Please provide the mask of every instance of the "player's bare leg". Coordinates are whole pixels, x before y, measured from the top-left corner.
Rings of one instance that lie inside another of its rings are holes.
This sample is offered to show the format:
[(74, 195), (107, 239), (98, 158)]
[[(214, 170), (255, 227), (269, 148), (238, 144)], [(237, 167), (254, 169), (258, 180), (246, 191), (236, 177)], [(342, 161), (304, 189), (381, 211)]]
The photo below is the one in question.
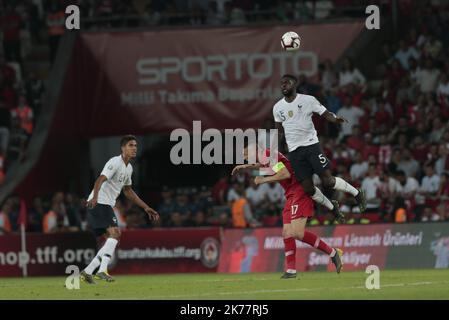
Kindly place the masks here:
[(283, 233), (285, 257), (285, 271), (281, 278), (282, 279), (289, 279), (296, 278), (297, 274), (296, 267), (296, 243), (295, 239), (291, 230), (291, 224), (284, 224), (283, 229)]
[(359, 207), (361, 214), (366, 210), (366, 201), (364, 193), (362, 189), (357, 189), (343, 179), (339, 177), (334, 177), (329, 169), (327, 169), (320, 175), (323, 185), (323, 187), (341, 191), (353, 195), (356, 200)]
[(304, 190), (315, 202), (326, 207), (327, 208), (332, 211), (338, 222), (343, 223), (345, 219), (343, 214), (340, 210), (338, 201), (334, 200), (330, 200), (323, 194), (321, 190), (314, 185), (312, 178), (307, 178), (300, 182)]
[(101, 262), (100, 267), (98, 271), (95, 275), (95, 279), (100, 280), (104, 280), (108, 282), (112, 282), (116, 280), (113, 277), (109, 275), (107, 268), (110, 260), (111, 260), (115, 250), (115, 248), (120, 238), (120, 231), (118, 227), (111, 227), (107, 229), (107, 239), (104, 246), (105, 250), (101, 258)]
[(307, 218), (302, 217), (298, 219), (292, 220), (291, 225), (291, 233), (293, 237), (329, 255), (332, 261), (336, 268), (337, 273), (341, 273), (340, 272), (343, 266), (341, 259), (343, 253), (341, 249), (331, 247), (325, 242), (312, 232), (305, 230), (305, 227), (307, 222)]

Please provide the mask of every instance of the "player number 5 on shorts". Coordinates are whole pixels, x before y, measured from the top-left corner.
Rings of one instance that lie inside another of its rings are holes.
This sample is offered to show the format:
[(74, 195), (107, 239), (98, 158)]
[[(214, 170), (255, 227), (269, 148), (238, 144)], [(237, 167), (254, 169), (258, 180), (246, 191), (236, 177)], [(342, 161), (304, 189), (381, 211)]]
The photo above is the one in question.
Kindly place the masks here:
[(319, 157), (318, 155), (320, 163), (325, 164), (327, 160), (325, 156), (322, 155), (324, 154), (319, 154)]

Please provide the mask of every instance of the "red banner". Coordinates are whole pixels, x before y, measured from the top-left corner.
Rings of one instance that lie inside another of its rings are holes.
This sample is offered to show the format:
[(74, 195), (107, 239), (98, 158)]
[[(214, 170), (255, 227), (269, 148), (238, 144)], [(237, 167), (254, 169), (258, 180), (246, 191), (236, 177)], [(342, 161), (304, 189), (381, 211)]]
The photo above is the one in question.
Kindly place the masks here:
[[(183, 228), (181, 229), (128, 230), (122, 231), (122, 236), (111, 266), (114, 274), (155, 273), (208, 272), (216, 272), (220, 255), (220, 228)], [(0, 236), (0, 276), (22, 276), (22, 266), (26, 263), (29, 276), (37, 276), (64, 275), (67, 265), (76, 265), (80, 268), (84, 268), (96, 254), (96, 242), (94, 237), (91, 233), (83, 232), (81, 233), (40, 234), (28, 234), (26, 238), (26, 252), (21, 252), (21, 240), (19, 235), (10, 235)]]
[[(369, 265), (375, 265), (382, 269), (431, 268), (449, 268), (449, 223), (421, 223), (419, 224), (379, 224), (362, 226), (358, 225), (341, 225), (334, 227), (314, 227), (309, 229), (320, 237), (331, 246), (343, 249), (344, 270), (363, 270)], [(281, 228), (264, 229), (226, 230), (223, 237), (220, 264), (217, 272), (229, 272), (233, 273), (246, 272), (281, 272), (284, 268), (284, 247)], [(300, 241), (296, 241), (297, 246), (296, 257), (298, 271), (315, 270), (335, 271), (334, 267), (330, 262), (328, 255)]]
[(220, 254), (220, 228), (180, 228), (178, 229), (165, 229), (143, 230), (123, 231), (119, 247), (116, 252), (116, 256), (118, 260), (113, 272), (117, 274), (154, 273), (174, 273), (197, 272), (216, 272), (218, 265)]
[(26, 237), (26, 252), (21, 251), (21, 239), (20, 235), (8, 235), (0, 236), (0, 276), (22, 276), (22, 266), (26, 264), (27, 272), (29, 276), (42, 276), (57, 275), (61, 276), (65, 274), (66, 267), (69, 265), (76, 265), (83, 267), (95, 256), (96, 246), (95, 238), (90, 233), (81, 233), (38, 234), (28, 234)]
[[(71, 124), (64, 122), (61, 128), (65, 133), (70, 128), (83, 135), (91, 136), (169, 131), (178, 128), (191, 129), (193, 120), (201, 120), (204, 128), (236, 128), (259, 127), (265, 118), (270, 115), (274, 102), (280, 98), (279, 79), (282, 73), (304, 74), (308, 76), (316, 76), (319, 63), (326, 59), (337, 60), (362, 30), (363, 22), (341, 23), (294, 26), (247, 27), (128, 32), (95, 32), (81, 34), (76, 46), (67, 84), (67, 91), (61, 102), (65, 119), (71, 119)], [(302, 38), (301, 50), (293, 52), (283, 52), (279, 40), (283, 33), (294, 29)]]

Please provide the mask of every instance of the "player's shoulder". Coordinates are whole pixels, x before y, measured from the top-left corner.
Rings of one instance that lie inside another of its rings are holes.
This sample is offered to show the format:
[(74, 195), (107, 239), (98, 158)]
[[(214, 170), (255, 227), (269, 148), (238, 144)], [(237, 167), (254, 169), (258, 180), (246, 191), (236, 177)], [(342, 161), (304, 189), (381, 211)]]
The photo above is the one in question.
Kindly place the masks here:
[(297, 98), (300, 102), (305, 103), (315, 103), (317, 101), (316, 97), (312, 96), (313, 95), (302, 94), (298, 94), (298, 96)]
[(117, 156), (111, 157), (108, 161), (108, 163), (119, 163), (121, 159), (121, 155), (119, 155)]
[(280, 99), (274, 104), (273, 109), (279, 108), (288, 104), (285, 100), (286, 99), (282, 98)]

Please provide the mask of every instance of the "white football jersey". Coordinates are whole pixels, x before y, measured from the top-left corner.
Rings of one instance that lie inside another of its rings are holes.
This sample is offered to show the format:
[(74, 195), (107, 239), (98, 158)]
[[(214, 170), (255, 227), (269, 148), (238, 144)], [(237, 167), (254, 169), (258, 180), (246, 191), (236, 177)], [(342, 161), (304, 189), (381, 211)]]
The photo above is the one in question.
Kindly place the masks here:
[[(108, 205), (114, 207), (117, 199), (123, 187), (133, 184), (131, 178), (133, 169), (130, 163), (126, 166), (123, 160), (121, 155), (119, 155), (110, 159), (105, 165), (100, 175), (103, 175), (107, 177), (107, 180), (103, 182), (100, 188), (98, 195), (98, 203)], [(93, 189), (88, 198), (88, 202), (93, 196)]]
[(279, 122), (283, 125), (286, 141), (289, 151), (292, 151), (301, 146), (308, 146), (319, 142), (316, 130), (312, 121), (313, 112), (322, 115), (327, 110), (315, 97), (298, 93), (296, 97), (290, 104), (283, 98), (276, 103), (273, 108), (273, 114), (275, 122)]

